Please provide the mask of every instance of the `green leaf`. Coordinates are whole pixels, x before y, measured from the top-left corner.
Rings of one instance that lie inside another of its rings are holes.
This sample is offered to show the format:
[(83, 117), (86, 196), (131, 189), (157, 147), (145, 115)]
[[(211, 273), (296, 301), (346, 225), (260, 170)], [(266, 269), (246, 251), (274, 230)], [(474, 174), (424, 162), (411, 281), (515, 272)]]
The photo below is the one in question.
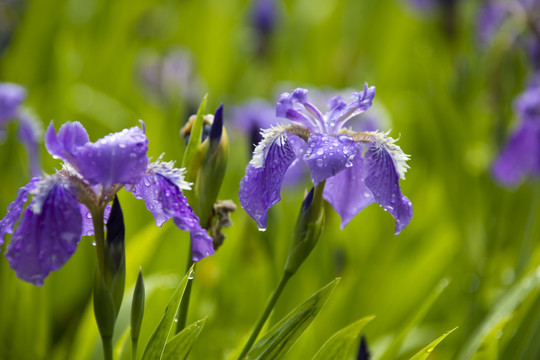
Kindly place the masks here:
[(158, 360), (162, 357), (172, 325), (173, 325), (176, 312), (181, 299), (183, 295), (188, 282), (193, 275), (194, 271), (192, 267), (184, 277), (171, 298), (163, 316), (150, 338), (143, 354), (142, 359), (145, 360)]
[(516, 308), (531, 292), (539, 287), (540, 283), (540, 266), (532, 271), (529, 275), (523, 278), (505, 293), (493, 307), (490, 313), (486, 316), (481, 324), (477, 328), (464, 346), (457, 359), (462, 360), (471, 359), (480, 347), (489, 334), (510, 316)]
[(449, 285), (449, 280), (444, 277), (432, 291), (425, 300), (405, 326), (394, 339), (381, 358), (381, 360), (389, 359), (388, 360), (397, 358), (398, 353), (407, 334), (422, 321), (426, 314), (444, 290)]
[(410, 360), (425, 360), (432, 352), (437, 345), (447, 336), (455, 330), (458, 328), (456, 327), (453, 329), (448, 331), (425, 347), (413, 356)]
[(296, 308), (265, 334), (253, 347), (246, 357), (251, 360), (276, 359), (286, 354), (314, 319), (326, 302), (339, 282), (339, 277), (317, 292), (301, 305)]
[(356, 347), (357, 339), (365, 325), (376, 317), (372, 315), (363, 318), (353, 323), (334, 334), (321, 348), (312, 360), (333, 360), (331, 359), (339, 360), (348, 358), (351, 352), (353, 352)]
[(206, 318), (194, 323), (184, 329), (167, 342), (163, 355), (161, 359), (164, 360), (169, 360), (186, 359), (195, 341), (198, 337), (203, 328), (206, 321)]

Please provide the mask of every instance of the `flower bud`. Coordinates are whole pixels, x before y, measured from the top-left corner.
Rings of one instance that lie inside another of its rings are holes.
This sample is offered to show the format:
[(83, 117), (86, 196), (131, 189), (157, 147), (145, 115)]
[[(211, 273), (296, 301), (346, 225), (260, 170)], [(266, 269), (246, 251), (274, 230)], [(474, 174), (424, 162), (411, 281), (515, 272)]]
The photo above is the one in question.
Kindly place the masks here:
[(324, 182), (321, 182), (308, 193), (302, 204), (295, 227), (293, 234), (292, 242), (285, 268), (285, 273), (294, 274), (310, 253), (315, 246), (319, 239), (324, 225), (325, 216), (324, 209), (322, 205), (322, 194), (324, 187)]

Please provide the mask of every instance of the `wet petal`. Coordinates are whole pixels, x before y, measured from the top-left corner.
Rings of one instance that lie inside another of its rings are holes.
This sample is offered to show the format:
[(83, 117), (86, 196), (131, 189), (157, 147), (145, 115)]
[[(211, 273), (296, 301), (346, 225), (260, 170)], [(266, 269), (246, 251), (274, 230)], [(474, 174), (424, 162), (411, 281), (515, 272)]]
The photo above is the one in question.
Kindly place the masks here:
[[(94, 235), (94, 229), (92, 216), (90, 212), (86, 206), (82, 204), (78, 204), (80, 205), (80, 210), (82, 222), (82, 236), (90, 236)], [(108, 203), (105, 208), (104, 215), (104, 228), (109, 218), (111, 207)]]
[(350, 136), (342, 134), (336, 137), (324, 134), (310, 134), (308, 141), (308, 148), (304, 158), (310, 169), (313, 182), (316, 184), (328, 178), (353, 165), (352, 161), (358, 152), (354, 141)]
[(148, 164), (147, 149), (148, 140), (143, 131), (138, 127), (133, 127), (119, 132), (110, 134), (100, 139), (94, 143), (87, 143), (83, 146), (77, 147), (73, 152), (73, 157), (78, 165), (78, 171), (85, 179), (92, 184), (101, 184), (106, 188), (113, 184), (136, 184), (145, 173)]
[(283, 181), (283, 186), (290, 187), (295, 186), (302, 182), (306, 178), (306, 174), (310, 171), (303, 160), (303, 157), (308, 147), (306, 142), (302, 139), (294, 135), (289, 135), (288, 139), (292, 147), (296, 157), (286, 171)]
[(18, 110), (20, 105), (26, 96), (26, 92), (24, 88), (19, 85), (12, 83), (0, 83), (0, 123), (11, 118), (16, 114)]
[(88, 135), (82, 124), (78, 122), (68, 122), (62, 125), (57, 134), (54, 128), (52, 120), (45, 133), (45, 145), (48, 151), (54, 158), (63, 159), (69, 163), (78, 170), (77, 164), (73, 158), (73, 154), (77, 148), (86, 144), (90, 141)]
[(512, 185), (518, 184), (527, 176), (531, 175), (536, 176), (540, 176), (540, 123), (533, 121), (524, 121), (520, 128), (511, 138), (503, 151), (495, 162), (493, 169), (494, 176), (503, 184)]
[[(320, 130), (320, 125), (323, 121), (323, 117), (319, 110), (314, 106), (307, 102), (307, 95), (308, 91), (306, 89), (298, 88), (291, 93), (283, 93), (278, 102), (276, 108), (276, 116), (279, 117), (288, 119), (305, 127), (312, 131)], [(309, 115), (307, 115), (303, 112), (307, 110)]]
[(409, 199), (402, 194), (399, 184), (399, 174), (390, 151), (385, 144), (379, 143), (372, 143), (366, 153), (364, 158), (366, 175), (365, 180), (365, 184), (371, 191), (376, 202), (392, 214), (396, 221), (395, 234), (399, 234), (409, 223), (413, 215), (412, 205)]
[(32, 176), (39, 176), (41, 173), (41, 167), (39, 157), (39, 142), (40, 144), (43, 131), (41, 123), (32, 114), (25, 112), (20, 112), (19, 115), (19, 132), (18, 130), (20, 140), (27, 148), (30, 160), (30, 168)]
[(373, 99), (375, 95), (375, 87), (369, 87), (366, 82), (363, 92), (352, 92), (351, 97), (352, 101), (348, 104), (344, 102), (342, 98), (338, 97), (333, 98), (329, 103), (330, 111), (327, 115), (327, 125), (329, 133), (334, 133), (344, 126), (349, 119), (367, 110), (372, 106)]
[(199, 220), (189, 205), (181, 190), (190, 188), (190, 184), (184, 181), (183, 176), (184, 170), (172, 168), (172, 162), (166, 163), (158, 162), (150, 164), (148, 173), (140, 179), (138, 183), (134, 185), (131, 191), (135, 197), (144, 200), (147, 208), (154, 216), (156, 225), (160, 226), (169, 219), (172, 218), (176, 226), (185, 231), (189, 231), (190, 235), (194, 261), (198, 261), (205, 257), (214, 253), (212, 239), (200, 225)]
[(358, 155), (352, 161), (353, 165), (327, 180), (324, 191), (323, 196), (332, 206), (342, 219), (341, 224), (342, 229), (348, 224), (351, 219), (363, 209), (375, 201), (371, 192), (364, 182), (364, 159)]
[(266, 129), (263, 134), (263, 139), (255, 149), (252, 159), (248, 165), (245, 175), (240, 184), (239, 197), (242, 206), (249, 215), (256, 221), (259, 228), (266, 228), (267, 218), (267, 211), (280, 200), (280, 191), (284, 175), (287, 170), (295, 158), (295, 153), (286, 133), (285, 127), (277, 127)]
[(51, 271), (59, 269), (73, 254), (81, 238), (82, 226), (82, 219), (79, 210), (79, 204), (73, 190), (66, 184), (60, 181), (50, 187), (39, 212), (34, 212), (34, 206), (29, 206), (15, 232), (7, 249), (6, 256), (12, 269), (16, 271), (17, 276), (23, 280), (38, 285), (42, 285), (44, 280)]
[(28, 198), (29, 193), (35, 188), (35, 184), (40, 180), (37, 178), (32, 178), (29, 184), (23, 187), (18, 190), (16, 199), (9, 205), (7, 209), (7, 213), (4, 218), (0, 222), (0, 244), (2, 246), (5, 234), (13, 234), (13, 227), (20, 218), (23, 211), (23, 207)]

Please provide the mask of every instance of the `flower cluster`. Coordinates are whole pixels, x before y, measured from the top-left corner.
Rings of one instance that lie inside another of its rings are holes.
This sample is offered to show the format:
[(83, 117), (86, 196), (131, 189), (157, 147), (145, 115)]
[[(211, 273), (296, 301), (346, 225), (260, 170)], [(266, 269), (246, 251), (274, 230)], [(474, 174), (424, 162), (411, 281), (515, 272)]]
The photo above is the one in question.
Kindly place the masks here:
[(343, 227), (359, 212), (369, 204), (376, 202), (392, 214), (396, 221), (395, 233), (397, 234), (408, 225), (412, 217), (412, 204), (401, 192), (398, 179), (403, 178), (408, 166), (406, 162), (409, 158), (386, 133), (376, 131), (356, 132), (344, 127), (348, 120), (370, 108), (375, 94), (375, 88), (366, 86), (362, 92), (353, 92), (349, 104), (340, 96), (335, 96), (328, 101), (329, 110), (325, 115), (307, 99), (307, 90), (299, 88), (290, 93), (282, 94), (276, 108), (276, 116), (290, 120), (292, 124), (283, 124), (263, 130), (262, 134), (263, 138), (255, 149), (245, 175), (241, 182), (239, 196), (241, 204), (261, 229), (266, 228), (268, 210), (280, 200), (280, 189), (285, 173), (299, 155), (309, 167), (313, 183), (326, 182), (323, 197), (331, 204), (341, 217)]
[[(171, 217), (179, 228), (190, 232), (194, 261), (198, 260), (213, 253), (212, 239), (199, 224), (199, 220), (187, 202), (181, 190), (190, 189), (190, 184), (183, 180), (184, 170), (174, 168), (172, 162), (150, 162), (147, 155), (148, 141), (143, 128), (135, 127), (108, 135), (91, 143), (85, 128), (78, 122), (64, 123), (57, 133), (51, 122), (45, 134), (45, 144), (48, 151), (53, 157), (63, 160), (63, 168), (52, 175), (32, 179), (29, 184), (19, 189), (16, 199), (9, 205), (7, 214), (0, 222), (0, 242), (6, 233), (13, 234), (6, 255), (10, 265), (21, 279), (40, 286), (50, 272), (61, 267), (75, 251), (82, 235), (91, 235), (94, 231), (92, 217), (108, 214), (109, 203), (123, 186), (137, 198), (143, 199), (154, 216), (156, 225), (160, 226)], [(31, 194), (33, 198), (24, 211), (24, 205)], [(16, 229), (14, 228), (22, 213), (22, 219)], [(103, 219), (97, 219), (101, 224)]]
[(495, 162), (493, 168), (493, 173), (497, 180), (506, 185), (514, 185), (519, 183), (526, 177), (540, 177), (540, 78), (535, 78), (531, 83), (524, 93), (519, 96), (515, 102), (515, 110), (519, 116), (520, 122), (503, 150)]

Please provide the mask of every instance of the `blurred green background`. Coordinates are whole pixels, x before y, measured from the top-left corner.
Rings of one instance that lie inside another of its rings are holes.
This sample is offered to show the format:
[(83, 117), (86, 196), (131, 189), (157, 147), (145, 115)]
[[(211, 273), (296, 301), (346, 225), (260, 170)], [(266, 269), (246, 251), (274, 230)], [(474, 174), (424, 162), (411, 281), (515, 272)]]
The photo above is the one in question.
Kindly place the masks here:
[[(223, 101), (226, 125), (232, 139), (227, 173), (219, 198), (238, 202), (239, 183), (250, 157), (249, 139), (234, 129), (231, 108), (256, 97), (275, 103), (281, 89), (330, 87), (362, 89), (365, 82), (378, 87), (374, 103), (385, 108), (391, 120), (388, 128), (411, 159), (407, 180), (401, 181), (402, 191), (413, 202), (414, 214), (411, 224), (398, 236), (393, 236), (394, 220), (376, 205), (368, 206), (342, 231), (338, 215), (328, 205), (326, 226), (319, 244), (285, 290), (270, 321), (274, 323), (332, 279), (343, 278), (331, 299), (285, 359), (309, 359), (334, 332), (366, 315), (377, 315), (363, 331), (375, 359), (380, 359), (394, 339), (406, 334), (402, 347), (391, 358), (406, 359), (446, 331), (460, 326), (433, 351), (431, 359), (475, 358), (480, 359), (536, 359), (540, 357), (540, 284), (535, 272), (539, 264), (538, 183), (528, 182), (513, 190), (498, 186), (490, 174), (490, 166), (514, 121), (511, 101), (523, 89), (528, 71), (523, 53), (480, 48), (475, 39), (477, 1), (457, 2), (451, 21), (447, 10), (422, 11), (404, 0), (303, 0), (278, 2), (277, 23), (263, 50), (251, 21), (252, 2), (231, 0), (154, 1), (150, 0), (66, 0), (32, 1), (0, 0), (4, 36), (0, 59), (0, 81), (18, 82), (28, 90), (26, 105), (39, 116), (45, 127), (53, 119), (56, 128), (66, 121), (82, 121), (92, 140), (145, 121), (150, 157), (181, 162), (184, 145), (178, 131), (207, 92), (209, 114)], [(225, 230), (226, 241), (216, 254), (199, 262), (187, 323), (209, 317), (189, 357), (195, 359), (223, 359), (243, 344), (281, 274), (298, 210), (309, 182), (282, 190), (282, 201), (270, 210), (268, 231), (259, 233), (254, 222), (240, 207), (232, 216), (234, 226)], [(84, 237), (72, 259), (37, 288), (17, 279), (4, 257), (0, 258), (0, 359), (100, 359), (102, 354), (90, 302), (95, 255), (90, 237)], [(126, 223), (127, 289), (133, 285), (140, 265), (146, 280), (147, 299), (141, 344), (146, 342), (183, 274), (189, 237), (169, 223), (158, 229), (142, 203), (123, 190), (119, 195)], [(29, 178), (26, 150), (16, 141), (16, 124), (9, 125), (7, 138), (0, 146), (0, 208), (5, 209)], [(144, 82), (143, 66), (178, 49), (190, 55), (189, 82), (179, 91), (162, 77), (155, 92)], [(41, 148), (44, 171), (50, 174), (61, 165)], [(116, 335), (126, 329), (129, 300), (126, 295)]]

